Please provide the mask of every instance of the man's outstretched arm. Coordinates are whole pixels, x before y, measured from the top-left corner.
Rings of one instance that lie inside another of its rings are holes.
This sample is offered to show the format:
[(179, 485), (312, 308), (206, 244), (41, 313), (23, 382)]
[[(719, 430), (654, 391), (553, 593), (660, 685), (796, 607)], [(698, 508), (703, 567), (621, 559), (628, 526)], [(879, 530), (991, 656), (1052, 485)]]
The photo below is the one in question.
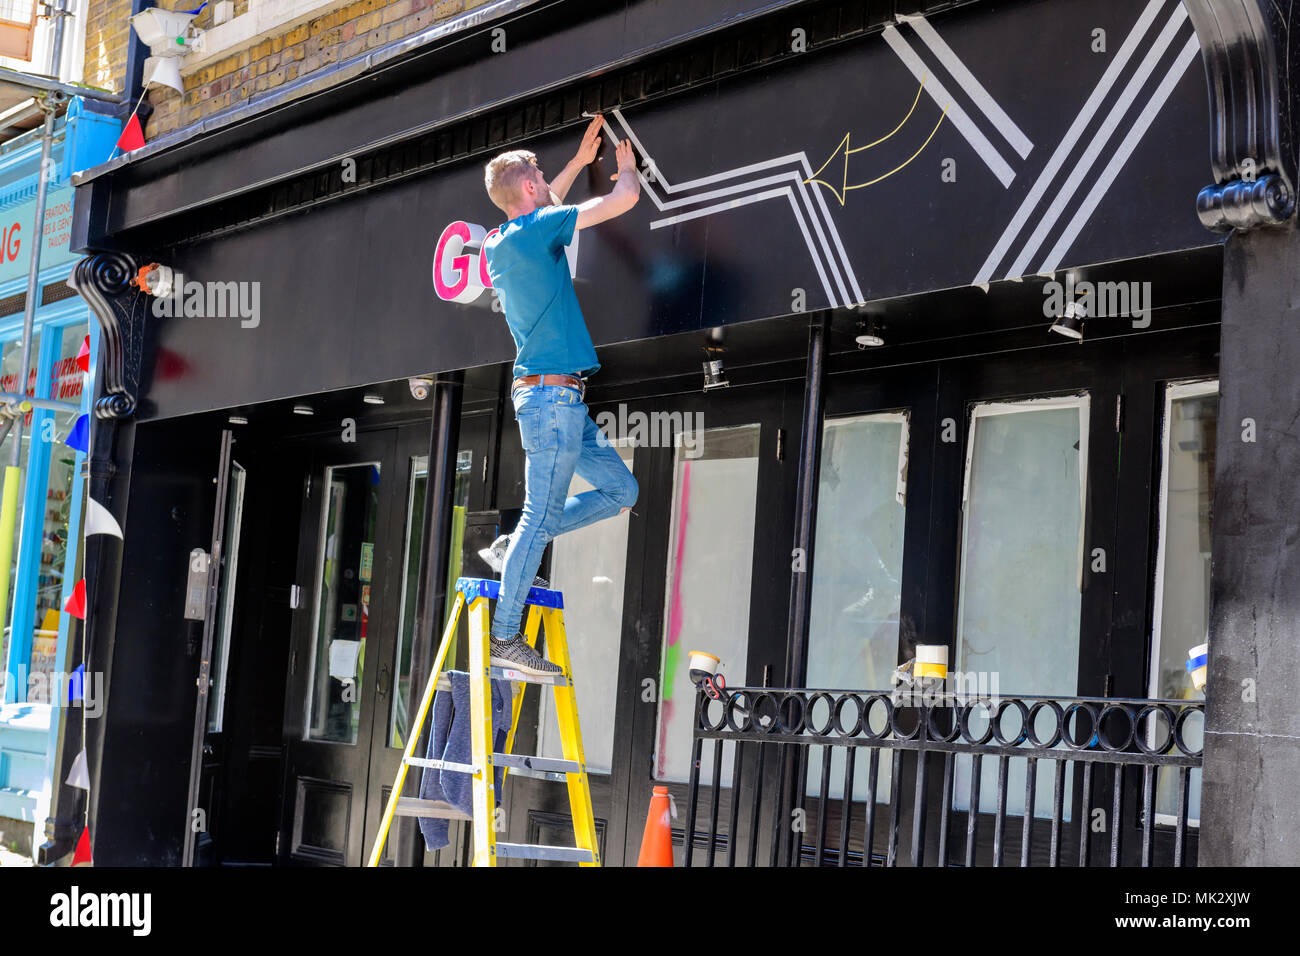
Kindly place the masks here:
[(630, 210), (637, 202), (640, 192), (640, 182), (635, 163), (635, 156), (629, 140), (624, 138), (617, 146), (618, 173), (613, 177), (617, 180), (614, 188), (608, 195), (591, 199), (577, 206), (578, 211), (576, 228), (580, 230), (614, 218)]

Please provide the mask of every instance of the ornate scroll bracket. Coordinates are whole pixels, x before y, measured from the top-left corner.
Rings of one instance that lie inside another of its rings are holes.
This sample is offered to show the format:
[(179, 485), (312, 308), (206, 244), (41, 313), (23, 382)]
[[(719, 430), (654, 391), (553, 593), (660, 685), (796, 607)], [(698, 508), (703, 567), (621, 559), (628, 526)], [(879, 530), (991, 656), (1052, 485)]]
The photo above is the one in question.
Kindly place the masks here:
[(1283, 14), (1272, 0), (1183, 0), (1200, 42), (1208, 85), (1212, 141), (1212, 167), (1216, 182), (1202, 190), (1197, 199), (1198, 216), (1206, 227), (1215, 231), (1243, 230), (1288, 222), (1296, 211), (1296, 157), (1291, 115), (1290, 79), (1292, 72), (1287, 38), (1289, 13)]
[(115, 252), (103, 252), (84, 258), (78, 262), (67, 282), (89, 305), (100, 326), (103, 379), (94, 402), (94, 414), (101, 419), (121, 419), (131, 416), (136, 409), (144, 336), (144, 320), (148, 309), (147, 296), (131, 285), (130, 279), (137, 273), (139, 264), (131, 255)]

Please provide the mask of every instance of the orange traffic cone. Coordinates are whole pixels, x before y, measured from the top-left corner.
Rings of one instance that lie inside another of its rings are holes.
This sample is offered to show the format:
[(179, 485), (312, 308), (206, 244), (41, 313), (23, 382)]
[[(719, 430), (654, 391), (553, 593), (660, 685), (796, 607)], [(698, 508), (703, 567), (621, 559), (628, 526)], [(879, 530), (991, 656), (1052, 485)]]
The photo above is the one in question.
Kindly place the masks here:
[(654, 786), (637, 865), (639, 867), (670, 867), (674, 866), (672, 847), (669, 792), (667, 786)]

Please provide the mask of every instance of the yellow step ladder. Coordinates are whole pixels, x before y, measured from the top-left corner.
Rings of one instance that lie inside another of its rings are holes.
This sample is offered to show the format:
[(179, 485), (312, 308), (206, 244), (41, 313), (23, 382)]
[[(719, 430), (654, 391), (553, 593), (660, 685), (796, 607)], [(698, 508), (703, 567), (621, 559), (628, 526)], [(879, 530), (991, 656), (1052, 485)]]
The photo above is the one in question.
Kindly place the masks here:
[[(562, 669), (559, 675), (540, 677), (509, 668), (489, 666), (489, 601), (499, 598), (500, 582), (488, 579), (458, 578), (454, 606), (443, 635), (367, 865), (378, 866), (394, 816), (431, 817), (462, 820), (470, 818), (446, 803), (401, 796), (408, 768), (445, 769), (472, 774), (474, 866), (495, 866), (500, 857), (576, 862), (583, 866), (600, 866), (600, 861), (563, 615), (563, 599), (560, 591), (533, 587), (528, 594), (525, 639), (536, 649), (539, 626), (544, 624), (546, 658)], [(506, 768), (526, 769), (567, 784), (575, 836), (575, 847), (498, 842), (493, 824), (496, 810), (495, 770), (498, 766)], [(472, 764), (458, 764), (414, 755), (436, 690), (451, 690), (443, 671), (462, 609), (469, 604), (469, 656)], [(490, 752), (489, 743), (492, 739), (490, 678), (523, 683), (548, 684), (552, 687), (564, 759), (515, 755), (511, 753), (523, 700), (523, 689), (513, 695), (512, 717), (504, 753)]]

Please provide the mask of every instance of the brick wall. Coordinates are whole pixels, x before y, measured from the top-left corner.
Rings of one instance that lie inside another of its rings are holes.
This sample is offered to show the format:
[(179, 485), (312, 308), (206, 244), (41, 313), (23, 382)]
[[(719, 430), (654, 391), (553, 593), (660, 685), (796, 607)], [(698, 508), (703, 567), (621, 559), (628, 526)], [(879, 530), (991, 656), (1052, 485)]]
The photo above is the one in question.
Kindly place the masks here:
[(131, 4), (130, 0), (89, 0), (86, 16), (86, 38), (84, 68), (84, 81), (90, 85), (118, 92), (123, 90)]
[[(144, 130), (148, 140), (244, 103), (254, 93), (269, 90), (471, 10), (490, 0), (357, 0), (292, 29), (264, 34), (250, 47), (209, 64), (184, 78), (184, 95), (165, 88), (153, 88), (148, 96), (155, 109)], [(87, 23), (86, 82), (118, 91), (123, 88), (131, 0), (90, 0)], [(211, 27), (214, 7), (211, 3), (194, 22), (201, 28)], [(190, 9), (192, 0), (161, 0), (160, 7)], [(247, 10), (247, 0), (236, 0), (235, 15)]]

